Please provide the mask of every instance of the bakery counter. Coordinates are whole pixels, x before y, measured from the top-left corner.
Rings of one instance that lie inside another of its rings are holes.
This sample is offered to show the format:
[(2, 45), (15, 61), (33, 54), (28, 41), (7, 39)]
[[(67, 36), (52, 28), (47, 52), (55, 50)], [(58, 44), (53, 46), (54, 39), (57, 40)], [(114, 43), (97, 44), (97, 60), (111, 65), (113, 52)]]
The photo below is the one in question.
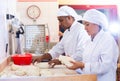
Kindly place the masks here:
[(2, 79), (4, 78), (0, 79), (0, 81), (97, 81), (96, 76), (97, 75), (72, 75), (70, 76), (58, 76), (44, 77), (22, 77), (12, 78), (14, 77), (10, 78), (6, 78)]
[(85, 75), (81, 74), (83, 75), (77, 73), (73, 70), (71, 70), (67, 69), (64, 65), (57, 65), (53, 68), (49, 68), (48, 64), (47, 62), (43, 62), (35, 64), (20, 66), (22, 65), (15, 65), (10, 59), (12, 58), (8, 57), (4, 62), (0, 64), (0, 81), (97, 81), (97, 79), (96, 75), (92, 75), (88, 74), (89, 75)]

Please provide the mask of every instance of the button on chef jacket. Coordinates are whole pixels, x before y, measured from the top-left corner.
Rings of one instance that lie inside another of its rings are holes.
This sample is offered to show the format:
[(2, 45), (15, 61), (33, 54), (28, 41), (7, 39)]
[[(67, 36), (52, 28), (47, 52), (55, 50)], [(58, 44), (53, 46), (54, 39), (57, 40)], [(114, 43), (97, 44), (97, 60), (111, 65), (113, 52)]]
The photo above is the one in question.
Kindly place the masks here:
[(75, 20), (71, 27), (64, 32), (62, 40), (53, 47), (49, 52), (51, 54), (52, 58), (58, 58), (59, 56), (60, 55), (64, 53), (68, 56), (70, 56), (76, 60), (81, 61), (82, 59), (82, 55), (81, 55), (84, 49), (84, 44), (90, 40), (90, 38), (85, 30), (83, 25), (76, 21)]

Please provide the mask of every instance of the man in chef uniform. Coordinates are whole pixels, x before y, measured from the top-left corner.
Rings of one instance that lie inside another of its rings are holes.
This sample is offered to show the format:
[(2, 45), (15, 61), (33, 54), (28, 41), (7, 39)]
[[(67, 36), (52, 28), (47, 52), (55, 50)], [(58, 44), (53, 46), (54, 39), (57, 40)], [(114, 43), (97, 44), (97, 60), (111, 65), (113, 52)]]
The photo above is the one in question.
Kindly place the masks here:
[(60, 7), (60, 8), (57, 15), (58, 20), (61, 26), (65, 28), (63, 29), (66, 29), (65, 33), (64, 31), (63, 37), (60, 42), (59, 42), (47, 53), (43, 54), (43, 55), (33, 59), (33, 62), (37, 62), (35, 61), (39, 62), (45, 59), (51, 60), (49, 62), (49, 64), (53, 64), (52, 67), (54, 67), (54, 65), (59, 64), (60, 64), (60, 60), (59, 62), (56, 58), (60, 57), (58, 56), (60, 55), (64, 53), (65, 53), (66, 56), (69, 56), (73, 58), (74, 60), (81, 61), (82, 59), (81, 53), (83, 52), (84, 48), (84, 44), (90, 40), (90, 38), (86, 31), (85, 30), (83, 25), (78, 22), (77, 23), (78, 16), (76, 12), (75, 13), (74, 9), (68, 6), (64, 6)]
[[(108, 26), (108, 22), (106, 16), (101, 12), (95, 9), (91, 9), (87, 11), (86, 11), (83, 17), (83, 24), (85, 25), (85, 29), (87, 32), (91, 37), (91, 42), (87, 43), (86, 44), (83, 54), (83, 61), (81, 62), (70, 62), (74, 65), (70, 67), (67, 68), (74, 70), (78, 69), (76, 70), (79, 72), (78, 68), (82, 69), (82, 73), (85, 74), (97, 74), (97, 76), (98, 80), (96, 81), (116, 81), (116, 74), (117, 64), (118, 56), (119, 52), (117, 44), (113, 37), (110, 33), (106, 31), (106, 29)], [(80, 71), (81, 73), (81, 70)]]

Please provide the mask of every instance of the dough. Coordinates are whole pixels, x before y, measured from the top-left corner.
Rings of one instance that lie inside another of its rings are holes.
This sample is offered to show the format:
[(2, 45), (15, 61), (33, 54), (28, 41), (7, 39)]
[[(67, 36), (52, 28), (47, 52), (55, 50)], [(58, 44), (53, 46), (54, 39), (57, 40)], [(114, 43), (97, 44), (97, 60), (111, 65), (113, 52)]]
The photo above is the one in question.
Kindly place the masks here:
[(21, 66), (13, 64), (11, 66), (11, 70), (14, 71), (18, 70)]
[(35, 66), (40, 68), (41, 69), (47, 69), (51, 67), (49, 66), (48, 62), (39, 62), (41, 63), (36, 63), (34, 64)]
[(76, 61), (70, 57), (66, 56), (60, 55), (58, 59), (60, 60), (62, 64), (64, 64), (69, 67), (73, 65), (70, 61)]
[(11, 70), (14, 71), (15, 71), (15, 75), (20, 76), (26, 76), (24, 75), (29, 76), (39, 76), (40, 74), (39, 67), (37, 67), (33, 65), (29, 65), (21, 66), (12, 64), (14, 65), (11, 66)]
[[(67, 74), (62, 70), (63, 71), (59, 71), (61, 70), (54, 72), (54, 76), (65, 76)], [(57, 70), (58, 70), (58, 69), (57, 68)]]
[(27, 74), (26, 73), (24, 70), (16, 70), (15, 73), (15, 75), (19, 76), (23, 76)]
[(40, 72), (41, 76), (53, 76), (54, 74), (51, 70), (47, 69), (42, 69)]
[(28, 66), (26, 69), (26, 75), (29, 76), (40, 76), (40, 71), (38, 67), (31, 65), (33, 66)]

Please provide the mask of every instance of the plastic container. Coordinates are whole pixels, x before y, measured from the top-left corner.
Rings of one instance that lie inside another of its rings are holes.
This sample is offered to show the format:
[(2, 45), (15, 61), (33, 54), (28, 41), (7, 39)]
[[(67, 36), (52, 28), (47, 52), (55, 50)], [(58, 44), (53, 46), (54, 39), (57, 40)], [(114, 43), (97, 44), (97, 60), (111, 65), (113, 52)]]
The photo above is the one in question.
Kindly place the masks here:
[(32, 54), (14, 54), (13, 56), (12, 54), (12, 59), (14, 63), (14, 64), (19, 65), (30, 65), (32, 61)]

